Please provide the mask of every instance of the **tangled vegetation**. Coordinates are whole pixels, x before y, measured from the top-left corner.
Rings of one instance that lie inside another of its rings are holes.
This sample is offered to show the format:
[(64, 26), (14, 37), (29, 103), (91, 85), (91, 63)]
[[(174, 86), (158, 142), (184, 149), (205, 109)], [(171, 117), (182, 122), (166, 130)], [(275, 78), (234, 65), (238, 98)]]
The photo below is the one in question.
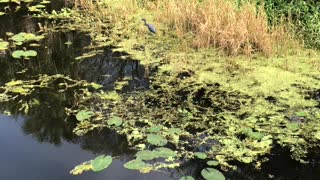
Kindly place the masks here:
[[(79, 122), (73, 132), (80, 136), (94, 129), (109, 128), (126, 136), (129, 145), (137, 150), (136, 159), (126, 163), (124, 167), (145, 173), (162, 168), (174, 168), (182, 164), (184, 159), (196, 158), (207, 161), (208, 166), (218, 166), (222, 169), (237, 168), (230, 162), (235, 160), (242, 163), (254, 163), (258, 169), (266, 161), (271, 150), (277, 144), (290, 149), (292, 158), (304, 163), (308, 162), (307, 157), (309, 150), (319, 150), (320, 132), (319, 90), (320, 62), (316, 51), (303, 49), (286, 23), (269, 23), (282, 18), (283, 12), (278, 8), (271, 17), (271, 1), (265, 1), (264, 7), (257, 2), (193, 0), (186, 1), (172, 0), (161, 1), (135, 0), (107, 0), (101, 1), (79, 0), (74, 3), (75, 8), (49, 12), (43, 11), (33, 17), (48, 19), (54, 26), (43, 27), (40, 31), (72, 31), (81, 29), (90, 35), (92, 41), (85, 54), (75, 59), (79, 61), (90, 61), (91, 57), (103, 52), (104, 48), (112, 47), (113, 51), (124, 54), (117, 59), (135, 59), (146, 65), (149, 74), (150, 89), (145, 91), (119, 94), (123, 82), (118, 82), (118, 88), (110, 92), (86, 92), (76, 94), (76, 105), (65, 110), (68, 114), (75, 117)], [(70, 172), (78, 175), (87, 170), (99, 171), (110, 166), (113, 157), (102, 155), (93, 160), (85, 162)], [(26, 88), (21, 81), (14, 81), (2, 87), (1, 101), (6, 100), (9, 91), (22, 94)], [(316, 32), (312, 20), (296, 17), (293, 22), (306, 22), (305, 30), (300, 31), (301, 27), (293, 30), (303, 33), (308, 40), (310, 31)], [(156, 35), (149, 35), (140, 18), (145, 18), (154, 23), (158, 30)], [(201, 173), (204, 178), (209, 179), (213, 176), (223, 179), (223, 175), (214, 168), (205, 168)], [(8, 43), (1, 40), (0, 48), (8, 48)], [(316, 42), (307, 44), (311, 46), (318, 46)]]

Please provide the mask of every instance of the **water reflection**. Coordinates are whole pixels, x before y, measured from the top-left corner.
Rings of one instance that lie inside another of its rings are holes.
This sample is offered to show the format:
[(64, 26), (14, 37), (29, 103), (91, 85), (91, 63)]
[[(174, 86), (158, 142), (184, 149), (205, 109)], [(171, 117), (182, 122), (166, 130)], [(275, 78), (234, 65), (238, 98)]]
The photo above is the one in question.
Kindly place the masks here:
[[(157, 180), (170, 179), (169, 173), (152, 173), (147, 175), (143, 175), (135, 171), (130, 171), (123, 168), (124, 161), (115, 158), (113, 164), (106, 170), (100, 173), (89, 172), (79, 176), (73, 176), (69, 174), (69, 171), (76, 165), (82, 162), (94, 158), (97, 154), (94, 152), (106, 152), (102, 149), (112, 149), (114, 144), (107, 144), (99, 146), (100, 140), (104, 140), (104, 142), (111, 142), (113, 138), (101, 139), (95, 143), (87, 144), (85, 140), (77, 139), (75, 141), (81, 142), (83, 146), (87, 148), (86, 150), (83, 149), (77, 144), (70, 143), (62, 140), (60, 146), (54, 146), (49, 143), (40, 143), (34, 140), (33, 136), (26, 135), (21, 131), (21, 127), (25, 122), (24, 117), (20, 116), (16, 116), (15, 118), (0, 115), (0, 142), (1, 146), (0, 151), (0, 158), (2, 162), (0, 166), (0, 180), (18, 180), (22, 179), (31, 180), (58, 180), (85, 180), (89, 179), (94, 180), (117, 179), (153, 179)], [(123, 154), (121, 159), (126, 160), (131, 157), (127, 155)], [(97, 136), (92, 134), (87, 138), (89, 139), (97, 137)], [(106, 132), (101, 132), (100, 136)], [(89, 149), (94, 149), (93, 152)], [(112, 152), (112, 150), (107, 151)]]

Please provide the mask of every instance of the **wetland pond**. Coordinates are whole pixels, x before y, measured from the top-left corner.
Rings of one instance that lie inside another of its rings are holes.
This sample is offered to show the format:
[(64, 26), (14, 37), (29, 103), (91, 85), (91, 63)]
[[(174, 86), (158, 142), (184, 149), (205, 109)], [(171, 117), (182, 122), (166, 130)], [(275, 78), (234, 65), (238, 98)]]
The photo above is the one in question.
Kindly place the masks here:
[[(126, 137), (106, 128), (98, 128), (78, 136), (81, 131), (75, 132), (77, 121), (76, 117), (68, 115), (75, 106), (82, 103), (81, 98), (95, 91), (97, 85), (105, 91), (117, 90), (119, 94), (139, 93), (149, 89), (152, 72), (138, 61), (130, 58), (118, 60), (126, 53), (113, 51), (112, 47), (104, 48), (102, 53), (94, 55), (83, 61), (73, 61), (87, 51), (83, 50), (91, 44), (91, 38), (83, 32), (73, 30), (66, 32), (60, 31), (46, 32), (44, 37), (31, 37), (36, 42), (27, 44), (28, 48), (37, 52), (36, 57), (25, 49), (18, 57), (25, 57), (21, 61), (6, 51), (0, 51), (0, 86), (10, 86), (11, 89), (1, 89), (1, 93), (6, 92), (1, 97), (3, 101), (0, 105), (0, 156), (1, 163), (0, 168), (0, 180), (83, 180), (87, 179), (94, 180), (110, 179), (119, 180), (130, 179), (134, 180), (151, 179), (156, 180), (179, 179), (183, 176), (189, 175), (197, 179), (202, 179), (201, 170), (206, 167), (206, 162), (200, 158), (196, 160), (180, 161), (180, 166), (173, 169), (164, 168), (145, 174), (123, 168), (124, 164), (133, 159), (137, 150), (129, 147)], [(320, 179), (320, 164), (318, 156), (309, 157), (311, 163), (301, 164), (291, 159), (288, 150), (275, 147), (272, 151), (270, 160), (261, 164), (261, 170), (255, 169), (253, 165), (247, 165), (236, 162), (231, 162), (232, 165), (237, 165), (237, 170), (231, 170), (223, 173), (226, 178), (235, 180), (264, 179), (294, 179), (313, 180)], [(14, 6), (5, 6), (0, 7), (7, 13), (0, 16), (0, 38), (11, 37), (22, 32), (31, 33), (40, 32), (39, 21), (43, 24), (50, 23), (41, 19), (27, 17), (28, 12), (27, 8), (22, 6), (20, 10), (14, 11)], [(75, 176), (69, 173), (74, 167), (101, 154), (113, 156), (113, 163), (104, 171), (95, 173), (91, 171)], [(49, 12), (53, 9), (59, 10), (63, 1), (56, 1), (46, 8)], [(91, 105), (100, 102), (90, 101)], [(16, 47), (20, 41), (18, 36)], [(21, 83), (22, 87), (15, 87)], [(23, 34), (31, 38), (29, 34)]]

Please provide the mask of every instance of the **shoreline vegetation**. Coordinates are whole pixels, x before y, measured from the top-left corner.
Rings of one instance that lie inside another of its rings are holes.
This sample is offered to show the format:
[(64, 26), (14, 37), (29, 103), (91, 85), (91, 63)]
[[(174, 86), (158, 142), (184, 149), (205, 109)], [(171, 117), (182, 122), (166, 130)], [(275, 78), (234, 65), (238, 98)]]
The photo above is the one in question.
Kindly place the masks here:
[[(52, 25), (41, 25), (40, 34), (45, 34), (51, 31), (82, 31), (90, 36), (91, 44), (85, 48), (86, 52), (74, 60), (82, 63), (109, 49), (121, 56), (112, 57), (120, 60), (139, 60), (145, 67), (146, 77), (150, 82), (148, 90), (125, 93), (120, 92), (127, 82), (117, 81), (114, 91), (92, 91), (85, 88), (75, 96), (76, 105), (66, 108), (66, 112), (79, 121), (73, 132), (80, 136), (95, 129), (108, 128), (126, 136), (129, 146), (137, 151), (136, 158), (123, 166), (146, 173), (164, 168), (174, 168), (180, 166), (184, 159), (198, 159), (207, 163), (208, 167), (201, 171), (202, 177), (206, 179), (219, 178), (224, 179), (223, 172), (237, 167), (230, 162), (250, 163), (259, 169), (262, 163), (266, 162), (274, 146), (289, 149), (292, 158), (302, 163), (308, 163), (309, 152), (319, 151), (320, 131), (320, 61), (319, 57), (320, 31), (320, 13), (316, 13), (318, 6), (309, 0), (302, 4), (291, 4), (284, 0), (277, 2), (270, 0), (261, 1), (205, 0), (75, 0), (71, 8), (65, 8), (60, 11), (49, 12), (42, 10), (32, 16), (47, 21)], [(70, 173), (79, 174), (87, 170), (99, 171), (108, 167), (112, 161), (112, 157), (103, 155), (88, 161), (74, 168)], [(14, 85), (25, 89), (24, 84), (11, 82), (2, 87), (6, 96), (8, 92), (21, 93), (10, 91)], [(143, 24), (142, 17), (156, 27), (157, 34), (152, 35)], [(91, 86), (95, 89), (100, 89), (100, 85), (84, 83), (84, 87)], [(304, 7), (299, 12), (297, 7)], [(68, 79), (71, 83), (80, 84)], [(305, 16), (313, 13), (312, 17)]]

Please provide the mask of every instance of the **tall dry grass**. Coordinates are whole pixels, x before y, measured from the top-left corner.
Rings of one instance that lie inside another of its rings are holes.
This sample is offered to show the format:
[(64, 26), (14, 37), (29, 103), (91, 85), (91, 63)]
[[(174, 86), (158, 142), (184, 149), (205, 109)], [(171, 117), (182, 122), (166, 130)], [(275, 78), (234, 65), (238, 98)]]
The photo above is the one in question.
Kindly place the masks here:
[(191, 42), (193, 47), (199, 48), (208, 47), (215, 47), (224, 49), (228, 54), (235, 55), (241, 53), (250, 54), (258, 51), (268, 55), (272, 54), (274, 40), (269, 32), (266, 14), (262, 8), (258, 9), (255, 4), (247, 2), (240, 7), (233, 1), (229, 0), (204, 0), (200, 2), (197, 0), (158, 0), (155, 8), (157, 11), (157, 19), (174, 30), (179, 38), (183, 38), (187, 33), (192, 33), (195, 39)]
[(213, 47), (222, 49), (230, 55), (244, 54), (250, 55), (256, 52), (261, 52), (266, 55), (271, 55), (280, 46), (284, 46), (293, 39), (286, 30), (285, 25), (280, 27), (270, 27), (263, 6), (257, 7), (255, 3), (246, 2), (240, 6), (233, 0), (199, 0), (100, 0), (87, 0), (74, 0), (76, 5), (87, 9), (96, 16), (103, 22), (107, 21), (112, 24), (117, 24), (118, 29), (122, 29), (128, 31), (127, 33), (133, 32), (141, 23), (141, 18), (146, 16), (152, 17), (154, 25), (159, 29), (163, 28), (167, 31), (172, 31), (180, 40), (181, 46), (187, 45), (196, 48), (204, 48)]

